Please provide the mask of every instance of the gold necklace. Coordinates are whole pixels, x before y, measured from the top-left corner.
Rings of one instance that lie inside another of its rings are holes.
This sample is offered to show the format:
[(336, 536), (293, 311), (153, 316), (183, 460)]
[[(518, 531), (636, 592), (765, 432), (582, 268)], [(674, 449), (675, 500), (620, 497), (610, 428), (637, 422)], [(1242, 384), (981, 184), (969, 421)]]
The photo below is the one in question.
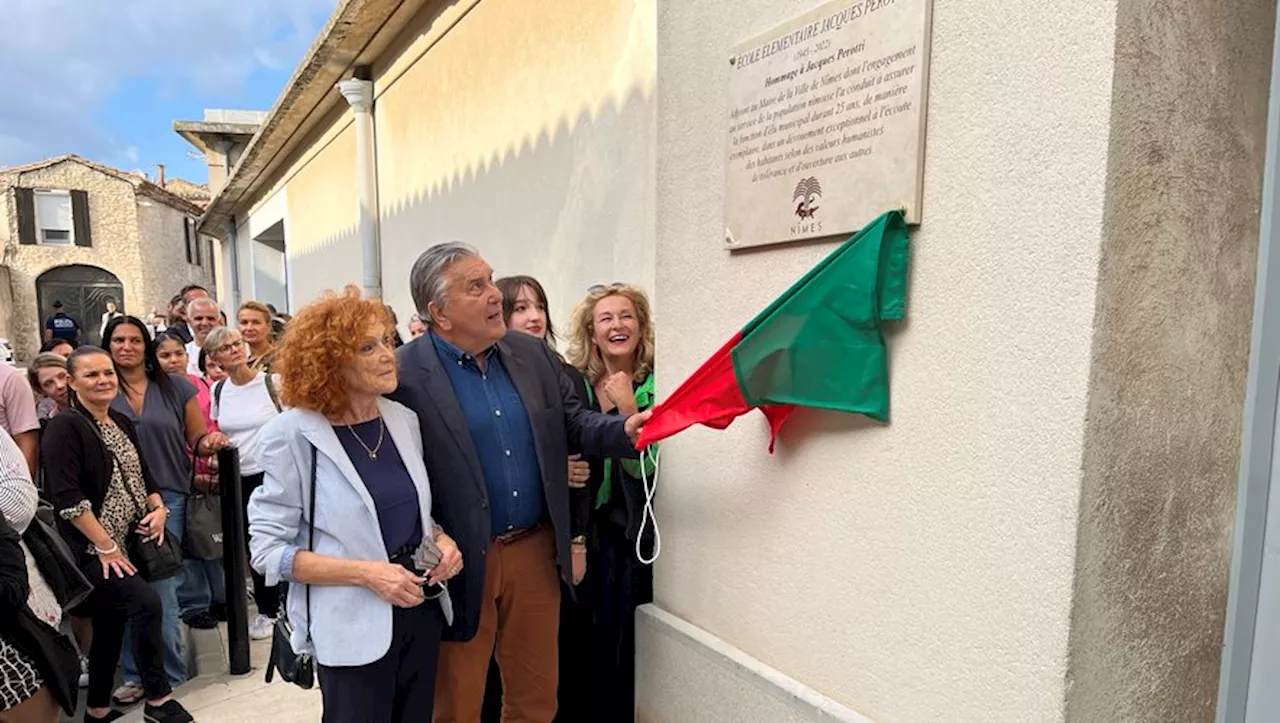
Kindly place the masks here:
[(365, 444), (352, 425), (346, 425), (348, 429), (360, 445), (366, 452), (371, 460), (377, 460), (377, 454), (381, 447), (384, 441), (385, 428), (381, 415), (378, 416), (379, 426), (379, 433), (376, 445), (372, 449)]

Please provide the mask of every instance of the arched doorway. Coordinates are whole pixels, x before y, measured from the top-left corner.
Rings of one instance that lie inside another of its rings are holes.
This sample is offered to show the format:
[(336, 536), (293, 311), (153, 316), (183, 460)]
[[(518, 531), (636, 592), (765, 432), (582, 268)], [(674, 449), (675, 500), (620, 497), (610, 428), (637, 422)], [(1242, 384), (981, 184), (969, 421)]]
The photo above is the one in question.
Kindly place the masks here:
[(101, 343), (101, 319), (106, 310), (106, 303), (113, 300), (120, 311), (125, 312), (123, 286), (115, 275), (101, 268), (85, 265), (67, 265), (53, 268), (41, 274), (36, 281), (37, 297), (40, 311), (41, 331), (43, 335), (44, 320), (51, 312), (51, 307), (55, 300), (62, 300), (66, 314), (80, 322), (82, 330), (79, 342), (97, 345)]

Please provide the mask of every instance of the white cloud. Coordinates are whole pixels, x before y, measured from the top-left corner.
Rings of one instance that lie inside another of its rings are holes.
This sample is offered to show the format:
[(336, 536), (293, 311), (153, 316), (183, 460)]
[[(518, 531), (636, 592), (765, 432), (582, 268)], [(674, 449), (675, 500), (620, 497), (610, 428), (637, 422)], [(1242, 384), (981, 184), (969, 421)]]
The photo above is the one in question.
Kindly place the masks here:
[(0, 62), (8, 88), (0, 96), (0, 166), (24, 163), (71, 151), (101, 158), (129, 158), (130, 152), (95, 126), (94, 115), (127, 78), (143, 76), (153, 78), (165, 88), (186, 88), (211, 97), (234, 97), (258, 68), (288, 69), (299, 60), (337, 0), (0, 0), (1, 35)]

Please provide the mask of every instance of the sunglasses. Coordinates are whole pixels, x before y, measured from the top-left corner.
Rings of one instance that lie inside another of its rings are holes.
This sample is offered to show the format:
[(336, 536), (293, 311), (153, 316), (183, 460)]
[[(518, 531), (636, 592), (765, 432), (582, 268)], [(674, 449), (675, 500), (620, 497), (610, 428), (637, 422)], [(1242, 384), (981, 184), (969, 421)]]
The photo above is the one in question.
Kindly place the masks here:
[(625, 283), (616, 281), (607, 285), (601, 284), (596, 284), (588, 287), (587, 292), (590, 294), (595, 294), (610, 291), (618, 291), (626, 287)]

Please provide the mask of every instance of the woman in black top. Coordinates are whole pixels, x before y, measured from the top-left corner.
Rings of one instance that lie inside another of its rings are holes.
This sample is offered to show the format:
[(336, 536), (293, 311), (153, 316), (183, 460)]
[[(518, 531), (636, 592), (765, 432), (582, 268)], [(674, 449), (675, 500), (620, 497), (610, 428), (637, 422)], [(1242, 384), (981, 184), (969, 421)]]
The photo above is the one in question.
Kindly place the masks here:
[(131, 623), (134, 650), (139, 664), (146, 699), (145, 718), (155, 723), (183, 723), (193, 720), (187, 711), (174, 699), (163, 666), (160, 598), (152, 587), (139, 577), (126, 552), (130, 535), (139, 534), (157, 543), (163, 539), (167, 510), (141, 453), (135, 429), (126, 416), (110, 408), (119, 388), (114, 365), (106, 351), (95, 347), (80, 347), (67, 359), (74, 407), (51, 420), (42, 440), (43, 463), (49, 495), (62, 521), (62, 531), (96, 589), (82, 607), (93, 617), (94, 641), (90, 655), (86, 721), (111, 721), (124, 715), (110, 707), (110, 699), (126, 623)]
[[(591, 721), (588, 690), (591, 623), (590, 614), (573, 590), (566, 588), (561, 597), (561, 614), (559, 636), (559, 665), (558, 722)], [(503, 314), (507, 328), (541, 338), (554, 349), (556, 337), (545, 290), (535, 278), (528, 276), (513, 276), (497, 280), (496, 284), (503, 295)], [(581, 583), (587, 573), (586, 535), (590, 511), (590, 465), (575, 452), (568, 458), (568, 478), (570, 486), (570, 521), (572, 573), (575, 586)], [(501, 716), (501, 679), (495, 662), (491, 664), (482, 716), (482, 723), (497, 723)], [(587, 390), (584, 378), (572, 365), (562, 361), (566, 375), (574, 382), (578, 396), (586, 403)]]
[[(589, 576), (580, 591), (583, 603), (591, 612), (589, 671), (592, 720), (631, 720), (634, 707), (635, 608), (652, 600), (652, 563), (655, 541), (654, 528), (646, 519), (646, 507), (653, 490), (644, 481), (653, 479), (654, 471), (648, 449), (641, 459), (591, 459), (593, 472), (587, 542)], [(655, 332), (649, 302), (643, 291), (631, 285), (616, 283), (591, 287), (572, 315), (569, 359), (588, 381), (586, 401), (594, 410), (626, 416), (648, 409), (653, 403)]]

